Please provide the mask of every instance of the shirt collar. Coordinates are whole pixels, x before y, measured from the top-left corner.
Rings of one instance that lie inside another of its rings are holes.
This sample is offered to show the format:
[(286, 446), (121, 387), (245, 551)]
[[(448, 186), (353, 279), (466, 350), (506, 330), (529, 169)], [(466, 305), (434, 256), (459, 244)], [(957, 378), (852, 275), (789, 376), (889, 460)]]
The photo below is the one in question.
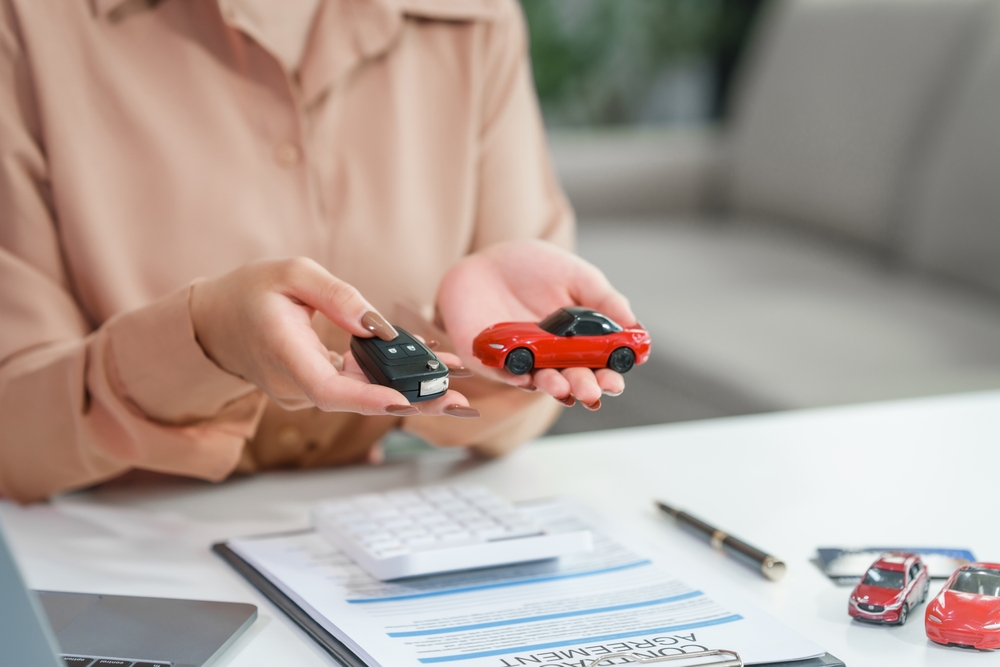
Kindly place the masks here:
[[(498, 0), (328, 0), (323, 2), (317, 13), (303, 57), (299, 74), (304, 101), (307, 105), (323, 94), (341, 76), (364, 60), (374, 58), (388, 51), (395, 43), (402, 31), (404, 16), (410, 15), (425, 18), (453, 21), (474, 20), (493, 20), (500, 12)], [(136, 12), (151, 8), (163, 0), (92, 0), (96, 13), (115, 21)], [(323, 39), (316, 39), (316, 35), (322, 35)]]

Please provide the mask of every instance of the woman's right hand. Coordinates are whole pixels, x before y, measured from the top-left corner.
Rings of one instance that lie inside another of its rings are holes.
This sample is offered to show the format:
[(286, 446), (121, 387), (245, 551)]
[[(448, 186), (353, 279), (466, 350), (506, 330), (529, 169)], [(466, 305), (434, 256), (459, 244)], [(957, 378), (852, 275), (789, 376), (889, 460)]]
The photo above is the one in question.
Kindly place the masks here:
[[(338, 279), (314, 261), (304, 258), (252, 262), (220, 277), (196, 282), (192, 288), (190, 305), (195, 334), (206, 354), (220, 367), (255, 384), (284, 409), (298, 409), (315, 406), (325, 411), (341, 411), (372, 415), (448, 414), (461, 417), (478, 416), (463, 395), (450, 389), (443, 397), (412, 406), (402, 394), (388, 387), (369, 383), (350, 352), (344, 359), (324, 346), (310, 323), (317, 310), (350, 334), (361, 337), (377, 336), (390, 341), (397, 332), (352, 286)], [(455, 355), (439, 354), (446, 365), (455, 369), (462, 363)]]

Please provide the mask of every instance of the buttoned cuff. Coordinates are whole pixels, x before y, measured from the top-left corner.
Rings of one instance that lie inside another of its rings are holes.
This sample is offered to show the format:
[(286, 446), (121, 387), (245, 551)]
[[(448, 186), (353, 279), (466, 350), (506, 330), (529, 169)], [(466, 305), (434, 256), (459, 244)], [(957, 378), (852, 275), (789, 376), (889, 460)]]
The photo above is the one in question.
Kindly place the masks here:
[(189, 303), (191, 286), (188, 285), (142, 308), (115, 316), (106, 325), (110, 351), (113, 357), (118, 381), (127, 399), (152, 420), (168, 424), (194, 424), (214, 417), (228, 405), (255, 390), (255, 385), (225, 371), (207, 357), (196, 338), (190, 314)]

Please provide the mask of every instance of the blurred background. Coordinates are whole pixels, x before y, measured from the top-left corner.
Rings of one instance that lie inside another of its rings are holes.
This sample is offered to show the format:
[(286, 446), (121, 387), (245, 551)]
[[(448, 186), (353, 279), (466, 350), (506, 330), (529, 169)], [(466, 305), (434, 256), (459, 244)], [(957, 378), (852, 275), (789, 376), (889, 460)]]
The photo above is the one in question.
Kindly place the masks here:
[(560, 433), (1000, 387), (1000, 25), (994, 0), (522, 0), (530, 31), (531, 61), (557, 170), (580, 220), (579, 253), (599, 266), (627, 296), (655, 342), (651, 361), (629, 373), (625, 394), (605, 400), (601, 411), (567, 410), (551, 432)]

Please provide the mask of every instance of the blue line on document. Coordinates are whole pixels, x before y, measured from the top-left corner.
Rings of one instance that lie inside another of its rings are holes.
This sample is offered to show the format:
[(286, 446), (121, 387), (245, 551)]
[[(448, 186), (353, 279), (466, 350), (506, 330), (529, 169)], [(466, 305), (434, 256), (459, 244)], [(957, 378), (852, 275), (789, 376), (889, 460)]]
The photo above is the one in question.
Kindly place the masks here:
[(742, 615), (734, 614), (725, 617), (692, 623), (607, 635), (516, 647), (471, 653), (430, 658), (420, 658), (419, 662), (426, 664), (481, 658), (525, 651), (533, 651), (594, 642), (609, 641), (656, 633), (674, 632), (735, 622), (743, 619)]
[(691, 591), (686, 593), (669, 597), (626, 604), (556, 613), (481, 623), (426, 630), (387, 633), (390, 637), (397, 638), (433, 635), (482, 629), (558, 619), (563, 618), (597, 614), (651, 606), (668, 604), (704, 595), (701, 591)]
[(350, 599), (345, 601), (351, 604), (364, 604), (415, 599), (490, 589), (538, 583), (589, 576), (624, 570), (652, 564), (650, 560), (642, 560), (631, 563), (597, 570), (535, 578), (486, 584), (441, 590), (382, 597)]

